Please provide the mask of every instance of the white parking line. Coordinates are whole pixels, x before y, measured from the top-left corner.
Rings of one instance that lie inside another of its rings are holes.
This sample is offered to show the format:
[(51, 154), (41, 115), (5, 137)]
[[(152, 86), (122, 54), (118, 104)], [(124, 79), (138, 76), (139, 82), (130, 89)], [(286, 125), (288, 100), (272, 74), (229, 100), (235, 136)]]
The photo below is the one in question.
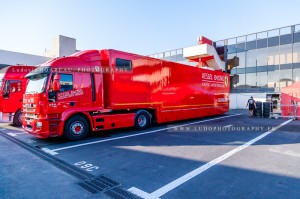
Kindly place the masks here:
[(228, 128), (234, 125), (228, 125), (223, 127)]
[(233, 114), (235, 115), (230, 115), (216, 118), (210, 119), (194, 122), (189, 123), (176, 126), (169, 127), (155, 130), (150, 131), (141, 133), (124, 136), (108, 139), (107, 139), (96, 141), (80, 144), (70, 146), (54, 149), (47, 149), (48, 152), (55, 152), (68, 149), (75, 148), (83, 146), (85, 146), (100, 143), (116, 140), (123, 139), (131, 137), (134, 137), (142, 135), (151, 134), (157, 132), (166, 130), (180, 127), (190, 125), (201, 123), (205, 122), (212, 121), (225, 118), (237, 116), (242, 114)]
[(21, 132), (19, 133), (6, 133), (9, 135), (15, 137), (20, 134), (26, 134), (26, 132)]
[(59, 153), (53, 152), (55, 151), (50, 150), (47, 148), (43, 148), (40, 150), (42, 150), (47, 153), (51, 155), (55, 155)]
[(9, 135), (13, 137), (16, 137), (17, 135), (13, 133), (6, 133)]
[(134, 187), (131, 188), (127, 190), (134, 194), (142, 198), (147, 199), (160, 199), (156, 197), (151, 194), (148, 193)]
[(179, 178), (160, 188), (150, 194), (143, 191), (135, 187), (128, 189), (128, 191), (130, 191), (146, 199), (154, 198), (158, 198), (164, 195), (170, 191), (176, 188), (182, 184), (186, 182), (200, 174), (219, 163), (223, 161), (244, 149), (250, 146), (273, 132), (292, 121), (294, 121), (291, 119), (266, 132), (257, 137), (242, 145), (236, 148), (217, 158), (209, 162), (204, 165), (199, 167), (192, 171)]
[(4, 132), (5, 131), (16, 131), (24, 133), (27, 133), (22, 129), (20, 129), (12, 127), (6, 127), (4, 128), (0, 128), (0, 131)]

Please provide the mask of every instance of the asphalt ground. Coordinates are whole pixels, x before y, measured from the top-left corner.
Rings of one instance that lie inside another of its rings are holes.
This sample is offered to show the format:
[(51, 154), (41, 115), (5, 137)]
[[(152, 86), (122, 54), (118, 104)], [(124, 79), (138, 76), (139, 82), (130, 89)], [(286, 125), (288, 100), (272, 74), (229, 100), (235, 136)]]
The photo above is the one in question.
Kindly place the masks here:
[[(284, 119), (248, 118), (246, 110), (233, 110), (224, 115), (153, 126), (145, 131), (137, 131), (130, 128), (95, 134), (82, 141), (74, 142), (68, 142), (62, 138), (38, 139), (26, 133), (21, 129), (7, 124), (0, 124), (0, 198), (135, 198), (169, 198), (173, 199), (190, 198), (300, 198), (300, 122)], [(97, 191), (80, 185), (83, 182), (92, 186), (89, 180), (99, 177), (111, 180), (113, 184)], [(49, 160), (48, 156), (54, 159)]]

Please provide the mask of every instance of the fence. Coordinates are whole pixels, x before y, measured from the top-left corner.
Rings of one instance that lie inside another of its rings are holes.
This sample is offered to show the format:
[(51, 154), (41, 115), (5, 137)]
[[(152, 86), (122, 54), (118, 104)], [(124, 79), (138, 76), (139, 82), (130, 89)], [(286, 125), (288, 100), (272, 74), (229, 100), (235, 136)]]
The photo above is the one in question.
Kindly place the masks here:
[[(269, 118), (276, 118), (274, 119), (283, 118), (295, 119), (293, 120), (299, 119), (299, 110), (298, 103), (293, 101), (289, 104), (279, 104), (277, 109), (272, 109), (270, 108), (271, 111), (270, 112)], [(270, 106), (273, 106), (273, 103), (270, 103)]]
[(256, 108), (254, 111), (254, 116), (256, 117), (275, 118), (275, 119), (282, 118), (287, 118), (297, 120), (295, 119), (300, 119), (299, 113), (300, 111), (300, 107), (297, 102), (293, 102), (290, 104), (285, 104), (270, 102), (256, 102)]

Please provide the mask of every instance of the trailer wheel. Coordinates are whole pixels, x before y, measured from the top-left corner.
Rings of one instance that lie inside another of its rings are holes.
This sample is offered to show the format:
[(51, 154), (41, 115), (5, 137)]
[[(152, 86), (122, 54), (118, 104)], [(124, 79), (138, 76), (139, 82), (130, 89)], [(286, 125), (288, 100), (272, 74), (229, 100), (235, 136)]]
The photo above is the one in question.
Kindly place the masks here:
[(137, 112), (135, 116), (135, 128), (139, 130), (141, 130), (145, 129), (149, 127), (151, 123), (151, 114), (148, 112), (144, 110), (141, 110)]
[(21, 110), (18, 110), (15, 114), (13, 119), (13, 123), (17, 126), (22, 126), (22, 114)]
[(81, 116), (74, 116), (67, 120), (67, 121), (64, 128), (64, 137), (71, 141), (76, 141), (84, 139), (88, 134), (89, 126), (89, 125), (86, 119)]

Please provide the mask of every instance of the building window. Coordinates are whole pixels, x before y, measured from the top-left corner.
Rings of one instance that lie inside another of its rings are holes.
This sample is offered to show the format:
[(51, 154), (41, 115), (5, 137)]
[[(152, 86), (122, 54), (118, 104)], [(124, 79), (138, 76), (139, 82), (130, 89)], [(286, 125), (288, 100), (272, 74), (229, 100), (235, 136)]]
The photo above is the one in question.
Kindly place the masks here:
[(272, 47), (268, 48), (268, 63), (269, 67), (271, 65), (279, 65), (279, 46), (274, 46), (276, 47)]
[(273, 71), (268, 71), (268, 88), (272, 90), (274, 92), (279, 92), (280, 84), (280, 72), (279, 70), (275, 70)]
[(247, 92), (256, 92), (257, 84), (257, 82), (256, 73), (247, 73), (246, 76), (246, 85), (245, 85), (247, 89)]
[(296, 32), (295, 34), (294, 32), (294, 43), (300, 42), (300, 32)]
[(116, 68), (121, 71), (131, 71), (132, 69), (132, 62), (131, 60), (127, 60), (118, 58), (116, 60)]
[(294, 69), (293, 72), (293, 79), (295, 82), (300, 81), (300, 69), (298, 68), (296, 69)]
[(297, 43), (293, 44), (293, 62), (294, 64), (300, 62), (300, 43)]
[(292, 46), (291, 44), (286, 44), (288, 45), (281, 45), (280, 48), (280, 62), (281, 66), (283, 64), (291, 64), (293, 61)]
[(237, 69), (245, 68), (246, 62), (246, 57), (245, 52), (239, 52), (241, 53), (237, 53), (236, 55), (239, 59), (239, 67), (238, 65)]
[(247, 68), (252, 67), (256, 67), (256, 50), (249, 50), (251, 51), (247, 51), (246, 58), (246, 64)]
[(257, 87), (260, 88), (267, 88), (268, 86), (268, 76), (267, 72), (259, 72), (261, 73), (257, 73)]
[(292, 69), (287, 69), (289, 70), (281, 70), (280, 73), (280, 85), (279, 83), (280, 88), (283, 88), (288, 86), (292, 84), (293, 82), (293, 75), (292, 71), (293, 73)]
[(268, 53), (267, 48), (260, 48), (262, 49), (257, 49), (256, 53), (257, 59), (256, 57), (257, 61), (257, 66), (267, 66), (268, 58)]

